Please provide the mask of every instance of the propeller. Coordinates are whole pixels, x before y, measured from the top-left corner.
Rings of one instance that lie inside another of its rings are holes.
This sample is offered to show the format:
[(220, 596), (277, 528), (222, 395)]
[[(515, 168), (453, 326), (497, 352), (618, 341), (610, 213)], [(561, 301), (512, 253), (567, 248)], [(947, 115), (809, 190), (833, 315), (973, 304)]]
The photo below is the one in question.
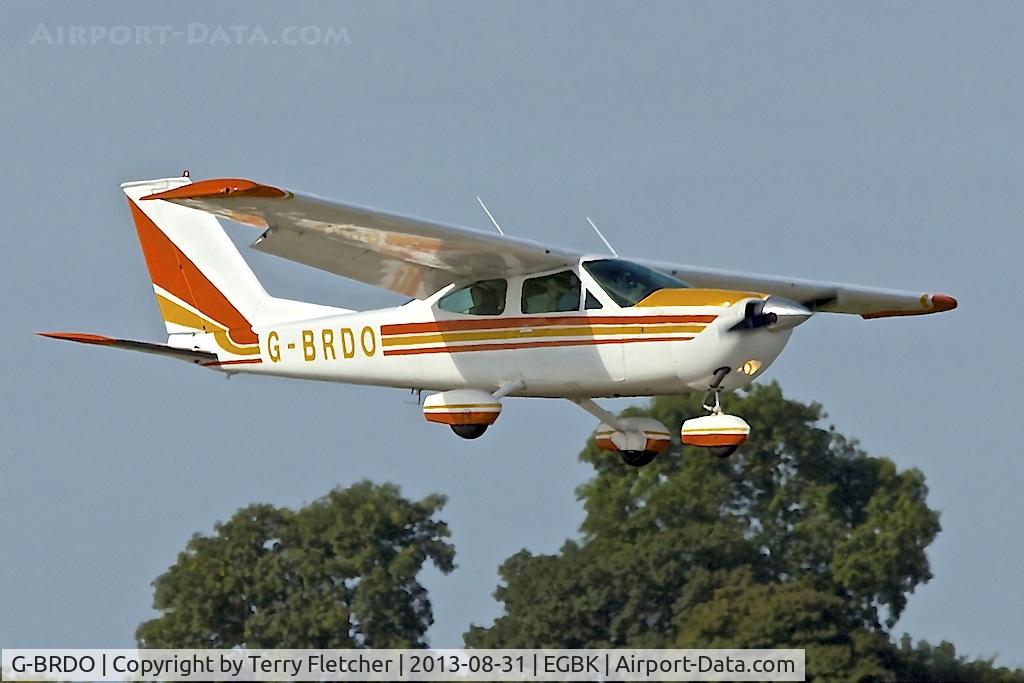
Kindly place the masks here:
[(766, 300), (751, 301), (746, 304), (744, 318), (739, 322), (730, 328), (730, 331), (740, 331), (761, 329), (780, 330), (794, 328), (809, 319), (813, 314), (814, 310), (803, 304), (779, 296), (769, 296)]

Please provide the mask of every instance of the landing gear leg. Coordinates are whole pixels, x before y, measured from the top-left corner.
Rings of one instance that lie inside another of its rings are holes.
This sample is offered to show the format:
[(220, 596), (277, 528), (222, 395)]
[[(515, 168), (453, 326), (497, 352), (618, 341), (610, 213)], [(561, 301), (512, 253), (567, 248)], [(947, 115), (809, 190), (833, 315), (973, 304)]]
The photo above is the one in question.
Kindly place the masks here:
[[(702, 406), (713, 415), (718, 415), (722, 413), (720, 401), (720, 396), (722, 389), (721, 385), (725, 378), (731, 370), (727, 367), (721, 367), (715, 371), (712, 382), (711, 382), (702, 402)], [(713, 397), (713, 404), (708, 406), (708, 401), (709, 397)]]
[[(713, 415), (721, 415), (722, 411), (720, 397), (722, 389), (721, 384), (725, 377), (730, 372), (730, 368), (723, 367), (716, 370), (713, 381), (709, 386), (708, 394), (705, 395), (703, 407)], [(737, 451), (739, 445), (730, 445), (726, 446), (712, 446), (707, 449), (714, 456), (720, 458), (727, 458)], [(708, 406), (707, 401), (709, 395), (713, 395), (713, 404)]]

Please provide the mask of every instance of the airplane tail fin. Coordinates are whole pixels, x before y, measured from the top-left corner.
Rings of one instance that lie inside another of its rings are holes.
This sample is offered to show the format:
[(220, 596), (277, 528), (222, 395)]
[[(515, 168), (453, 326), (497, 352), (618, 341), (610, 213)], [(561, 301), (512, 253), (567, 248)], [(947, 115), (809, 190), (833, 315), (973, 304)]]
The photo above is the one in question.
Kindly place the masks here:
[(267, 293), (214, 216), (160, 199), (150, 199), (150, 195), (189, 184), (188, 176), (126, 183), (121, 186), (125, 194), (168, 336), (166, 344), (154, 344), (81, 333), (42, 333), (48, 337), (174, 357), (213, 367), (260, 362), (260, 349), (257, 329), (262, 326), (349, 312), (344, 309), (272, 297)]
[(169, 346), (196, 348), (242, 357), (259, 355), (258, 337), (252, 328), (258, 323), (260, 307), (270, 298), (216, 219), (211, 215), (161, 200), (146, 200), (146, 196), (190, 183), (187, 177), (134, 182), (122, 184), (135, 226), (161, 314), (166, 325)]

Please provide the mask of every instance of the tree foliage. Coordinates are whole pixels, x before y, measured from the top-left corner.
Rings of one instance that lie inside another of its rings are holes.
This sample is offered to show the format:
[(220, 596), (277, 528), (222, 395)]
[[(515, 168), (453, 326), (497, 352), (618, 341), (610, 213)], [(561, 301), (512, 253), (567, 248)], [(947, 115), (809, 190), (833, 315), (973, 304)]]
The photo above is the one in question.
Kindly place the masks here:
[(957, 655), (954, 645), (945, 641), (935, 646), (923, 641), (915, 645), (911, 643), (909, 636), (904, 636), (901, 640), (899, 648), (902, 666), (900, 680), (910, 683), (922, 683), (932, 681), (954, 681), (996, 683), (1024, 683), (1024, 669), (1013, 669), (995, 666), (994, 659), (980, 660), (971, 660)]
[[(887, 458), (872, 457), (833, 428), (824, 426), (822, 406), (785, 399), (777, 384), (767, 384), (728, 399), (728, 408), (752, 424), (751, 438), (732, 458), (720, 461), (700, 449), (683, 448), (677, 443), (650, 465), (634, 470), (590, 442), (580, 456), (596, 473), (576, 491), (586, 511), (580, 539), (567, 541), (557, 555), (514, 554), (499, 567), (502, 583), (494, 593), (506, 610), (489, 628), (471, 627), (464, 637), (471, 647), (806, 647), (809, 675), (818, 680), (889, 680), (911, 674), (904, 667), (905, 654), (892, 644), (887, 630), (898, 619), (915, 587), (931, 578), (926, 549), (939, 531), (938, 514), (927, 506), (924, 476), (915, 469), (901, 471)], [(672, 427), (702, 412), (698, 396), (656, 398), (647, 409), (631, 408), (625, 414), (650, 416)]]
[(428, 559), (445, 574), (453, 569), (454, 552), (446, 523), (435, 518), (446, 499), (436, 494), (414, 503), (402, 497), (396, 486), (363, 482), (346, 489), (338, 489), (298, 510), (258, 504), (241, 509), (226, 522), (217, 525), (213, 536), (195, 535), (170, 569), (154, 581), (154, 606), (162, 615), (139, 626), (135, 635), (141, 647), (231, 648), (239, 645), (268, 648), (416, 647), (424, 645), (423, 637), (432, 620), (431, 604), (417, 576)]

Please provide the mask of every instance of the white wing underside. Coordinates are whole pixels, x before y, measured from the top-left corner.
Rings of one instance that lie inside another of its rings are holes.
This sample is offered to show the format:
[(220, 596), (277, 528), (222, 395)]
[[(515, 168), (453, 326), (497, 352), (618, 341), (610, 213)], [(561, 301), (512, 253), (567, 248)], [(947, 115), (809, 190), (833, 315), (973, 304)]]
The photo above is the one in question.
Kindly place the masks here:
[[(218, 179), (197, 182), (151, 196), (147, 199), (171, 201), (265, 230), (252, 246), (258, 250), (408, 296), (422, 299), (454, 281), (469, 281), (526, 274), (575, 264), (583, 253), (500, 234), (443, 224), (292, 192), (240, 179)], [(856, 314), (868, 317), (923, 314), (952, 308), (956, 302), (945, 295), (885, 289), (736, 272), (637, 259), (629, 259), (675, 275), (692, 286), (765, 292), (805, 303), (821, 311)]]

